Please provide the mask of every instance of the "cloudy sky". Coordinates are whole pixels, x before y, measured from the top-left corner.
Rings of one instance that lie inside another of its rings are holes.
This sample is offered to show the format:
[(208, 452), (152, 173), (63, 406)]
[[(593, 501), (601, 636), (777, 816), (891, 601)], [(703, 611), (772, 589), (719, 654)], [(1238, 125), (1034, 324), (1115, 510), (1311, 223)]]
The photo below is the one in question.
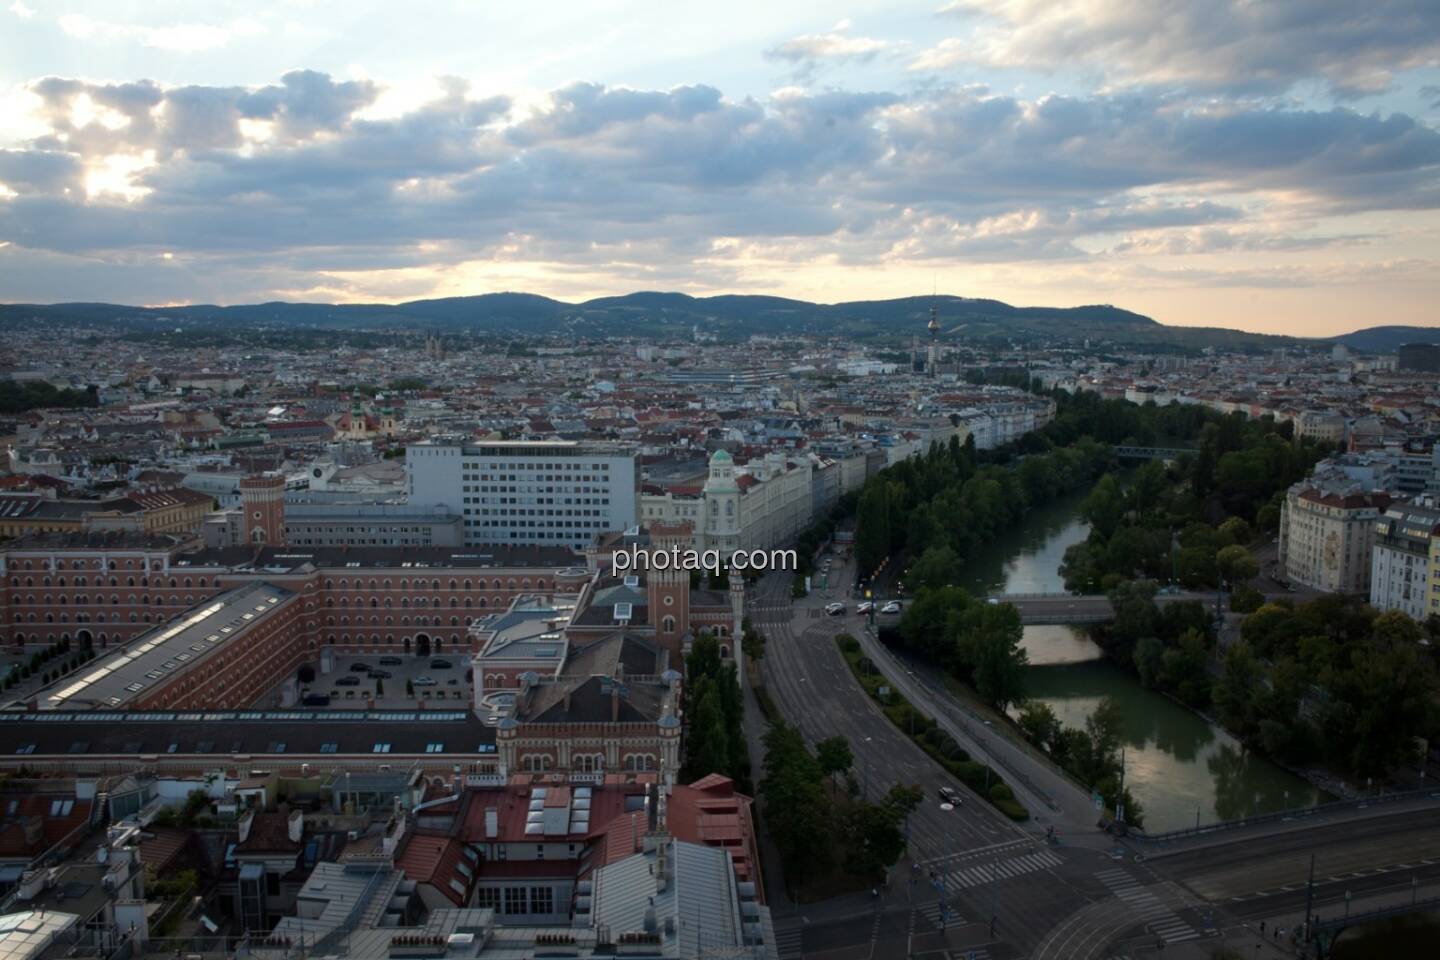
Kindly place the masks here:
[(0, 301), (108, 300), (134, 303), (393, 300), (519, 289), (570, 299), (642, 289), (769, 293), (826, 301), (943, 292), (1039, 304), (1115, 303), (1169, 322), (1318, 335), (1382, 323), (1440, 324), (1440, 8), (1434, 0), (946, 0), (923, 2), (489, 2), (0, 0)]

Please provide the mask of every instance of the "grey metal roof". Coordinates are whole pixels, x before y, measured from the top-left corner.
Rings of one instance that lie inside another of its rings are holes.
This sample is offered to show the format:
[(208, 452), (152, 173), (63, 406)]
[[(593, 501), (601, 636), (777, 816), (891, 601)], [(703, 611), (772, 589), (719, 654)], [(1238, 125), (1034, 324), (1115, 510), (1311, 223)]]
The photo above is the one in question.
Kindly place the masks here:
[(247, 630), (269, 619), (294, 593), (268, 583), (256, 582), (222, 594), (188, 611), (180, 620), (159, 626), (79, 671), (79, 675), (64, 678), (41, 691), (36, 699), (41, 710), (119, 707), (171, 679), (181, 670), (194, 669)]
[(599, 869), (595, 874), (594, 923), (606, 925), (616, 939), (625, 933), (644, 931), (647, 908), (654, 907), (656, 926), (667, 955), (689, 958), (746, 946), (739, 902), (729, 856), (724, 850), (670, 839), (665, 842), (670, 878), (665, 890), (657, 892), (655, 872), (657, 856), (655, 850), (637, 853)]
[(441, 744), (440, 755), (471, 758), (495, 754), (495, 731), (469, 711), (366, 711), (292, 710), (288, 711), (0, 712), (0, 757), (24, 750), (23, 761), (50, 756), (77, 762), (81, 757), (150, 755), (176, 757), (208, 757), (212, 763), (233, 755), (272, 755), (272, 745), (284, 744), (284, 757), (319, 755), (327, 759), (359, 755), (376, 756), (375, 746), (389, 744), (388, 755), (430, 754), (430, 744)]

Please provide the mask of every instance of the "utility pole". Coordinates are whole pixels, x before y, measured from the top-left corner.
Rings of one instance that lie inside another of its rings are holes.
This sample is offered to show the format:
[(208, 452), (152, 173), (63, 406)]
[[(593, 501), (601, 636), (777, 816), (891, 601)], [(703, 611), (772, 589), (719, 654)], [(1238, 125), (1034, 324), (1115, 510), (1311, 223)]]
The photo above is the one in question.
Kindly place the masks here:
[(1120, 778), (1116, 801), (1116, 820), (1122, 829), (1123, 836), (1124, 816), (1125, 765), (1125, 747), (1122, 746)]
[(1315, 868), (1315, 855), (1312, 851), (1310, 863), (1310, 870), (1307, 885), (1305, 916), (1306, 939), (1310, 936), (1313, 918), (1313, 903)]
[(998, 862), (998, 856), (992, 858), (992, 868), (991, 872), (992, 886), (992, 909), (990, 921), (989, 934), (992, 940), (995, 936), (998, 908), (998, 880), (997, 876)]

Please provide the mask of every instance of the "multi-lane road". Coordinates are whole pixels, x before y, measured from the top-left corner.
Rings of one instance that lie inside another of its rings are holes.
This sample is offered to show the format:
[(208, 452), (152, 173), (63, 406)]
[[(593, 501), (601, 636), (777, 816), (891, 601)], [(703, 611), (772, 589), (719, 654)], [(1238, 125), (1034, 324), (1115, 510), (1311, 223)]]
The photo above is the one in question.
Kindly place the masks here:
[[(860, 634), (861, 624), (853, 612), (832, 618), (822, 612), (830, 597), (820, 590), (804, 601), (790, 602), (788, 579), (777, 577), (761, 582), (751, 599), (749, 617), (767, 637), (762, 669), (766, 687), (784, 717), (799, 728), (811, 744), (838, 734), (848, 738), (855, 756), (854, 773), (870, 799), (878, 799), (895, 783), (917, 784), (925, 791), (925, 801), (909, 819), (910, 848), (881, 899), (862, 898), (863, 916), (807, 927), (802, 945), (806, 953), (837, 948), (835, 925), (851, 930), (857, 948), (867, 943), (875, 957), (925, 952), (917, 944), (932, 943), (937, 949), (958, 944), (993, 958), (1027, 956), (1041, 941), (1036, 916), (1063, 916), (1081, 908), (1105, 889), (1092, 874), (1110, 862), (1101, 852), (1046, 845), (1040, 824), (1017, 825), (945, 772), (887, 718), (854, 679), (834, 640), (839, 633)], [(943, 810), (938, 794), (942, 785), (958, 791), (965, 800), (955, 809)], [(939, 937), (937, 918), (942, 886), (950, 914), (948, 938)], [(849, 572), (837, 564), (831, 582), (848, 583)], [(992, 912), (996, 919), (994, 940), (988, 936)], [(911, 862), (920, 865), (913, 884)]]
[[(838, 585), (792, 602), (788, 575), (771, 576), (750, 593), (747, 615), (768, 638), (761, 669), (764, 683), (782, 715), (812, 743), (839, 734), (849, 739), (855, 758), (854, 772), (867, 796), (877, 800), (895, 783), (919, 784), (926, 800), (909, 820), (910, 849), (879, 898), (862, 895), (803, 907), (772, 891), (782, 960), (813, 954), (838, 957), (965, 956), (972, 950), (981, 959), (1098, 960), (1144, 945), (1147, 949), (1248, 932), (1245, 924), (1292, 914), (1302, 907), (1310, 851), (1318, 852), (1315, 902), (1323, 909), (1345, 893), (1382, 895), (1405, 884), (1440, 884), (1440, 804), (1432, 810), (1361, 811), (1210, 836), (1179, 846), (1116, 845), (1094, 828), (1094, 812), (1082, 792), (1031, 751), (981, 721), (919, 665), (900, 660), (865, 634), (845, 589), (852, 572), (837, 558), (829, 580)], [(1016, 825), (949, 775), (890, 721), (853, 678), (834, 641), (837, 634), (852, 633), (899, 691), (948, 729), (965, 748), (1001, 771), (1035, 818)], [(965, 799), (956, 809), (941, 809), (939, 787), (956, 789)], [(837, 598), (851, 603), (846, 615), (826, 617), (822, 606)], [(1047, 825), (1063, 826), (1061, 846), (1043, 842)], [(949, 916), (942, 932), (939, 924), (941, 884)], [(763, 756), (752, 756), (758, 778)]]

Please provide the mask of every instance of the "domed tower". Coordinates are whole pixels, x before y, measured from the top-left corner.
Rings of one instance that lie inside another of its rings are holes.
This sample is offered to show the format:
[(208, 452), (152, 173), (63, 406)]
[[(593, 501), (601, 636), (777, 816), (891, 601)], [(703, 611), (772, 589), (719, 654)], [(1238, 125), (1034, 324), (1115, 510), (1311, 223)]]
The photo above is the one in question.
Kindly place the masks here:
[(353, 399), (348, 421), (348, 428), (345, 435), (349, 439), (367, 439), (369, 434), (367, 426), (367, 419), (365, 407), (358, 393)]
[(392, 402), (386, 400), (380, 409), (380, 433), (387, 438), (393, 438), (397, 432), (396, 419), (396, 408)]
[(741, 529), (740, 506), (740, 493), (736, 478), (736, 467), (729, 453), (722, 449), (715, 452), (709, 462), (709, 475), (704, 487), (705, 512), (702, 547), (728, 551), (732, 551), (737, 548)]

